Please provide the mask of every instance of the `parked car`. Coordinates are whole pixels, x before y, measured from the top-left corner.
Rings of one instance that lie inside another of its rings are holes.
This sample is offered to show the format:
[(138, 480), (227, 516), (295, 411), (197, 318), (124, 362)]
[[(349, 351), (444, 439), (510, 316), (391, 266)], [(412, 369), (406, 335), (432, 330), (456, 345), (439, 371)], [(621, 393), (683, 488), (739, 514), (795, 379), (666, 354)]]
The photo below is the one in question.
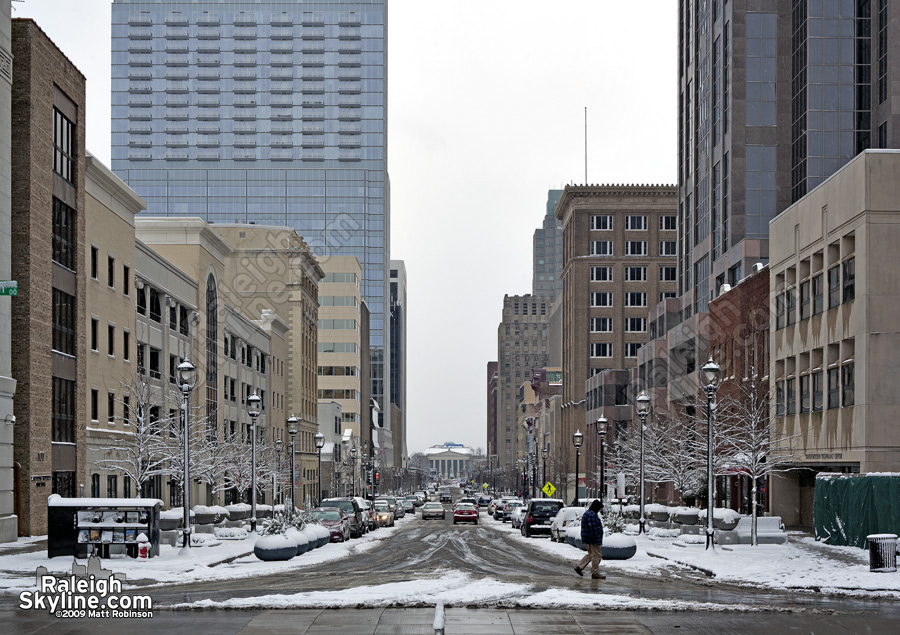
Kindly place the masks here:
[(394, 513), (387, 502), (379, 500), (374, 502), (373, 509), (377, 527), (390, 527), (394, 526)]
[(355, 498), (346, 497), (348, 498), (334, 498), (326, 499), (321, 502), (321, 507), (336, 507), (341, 509), (344, 513), (350, 517), (351, 533), (351, 538), (358, 538), (364, 534), (367, 530), (367, 522), (364, 518), (362, 509), (359, 506)]
[(492, 500), (490, 496), (484, 495), (478, 496), (478, 501), (477, 503), (479, 508), (487, 508), (490, 504)]
[(528, 537), (535, 533), (542, 533), (549, 534), (551, 521), (556, 515), (565, 505), (561, 499), (532, 499), (528, 504), (524, 519), (521, 528), (521, 532), (523, 536)]
[(524, 518), (524, 515), (527, 510), (527, 506), (523, 505), (515, 508), (512, 512), (510, 519), (512, 527), (517, 529), (521, 529), (521, 525)]
[(517, 508), (525, 505), (523, 501), (513, 500), (507, 502), (502, 511), (501, 521), (505, 522), (510, 521), (512, 512)]
[(394, 518), (402, 518), (406, 515), (400, 499), (392, 497), (383, 496), (376, 499), (375, 502), (382, 501), (386, 501), (394, 513)]
[(371, 531), (377, 528), (374, 511), (370, 501), (357, 495), (354, 499), (355, 499), (363, 512), (363, 515), (366, 520), (367, 526), (367, 531)]
[(556, 515), (551, 522), (550, 529), (550, 533), (551, 541), (562, 542), (566, 542), (566, 529), (575, 521), (579, 520), (585, 511), (585, 507), (563, 507)]
[(493, 516), (495, 520), (503, 521), (503, 511), (507, 503), (513, 500), (519, 500), (511, 497), (503, 498), (497, 504), (494, 511)]
[(330, 531), (330, 542), (344, 542), (350, 539), (351, 535), (351, 526), (350, 517), (337, 507), (318, 507), (310, 510), (310, 515), (320, 524)]
[(477, 525), (479, 512), (476, 506), (470, 503), (463, 503), (456, 506), (453, 513), (453, 524), (457, 524), (459, 522), (471, 522)]
[(441, 518), (442, 520), (446, 518), (446, 512), (442, 504), (438, 502), (427, 502), (422, 507), (422, 519), (425, 520), (429, 518)]
[[(408, 513), (413, 514), (415, 513), (415, 505), (412, 499), (411, 501), (409, 496), (405, 498), (403, 500), (402, 498), (401, 503), (403, 507), (404, 513)], [(413, 499), (416, 497), (412, 497)]]
[(429, 501), (428, 493), (423, 490), (419, 490), (412, 493), (419, 498), (419, 506), (423, 505)]

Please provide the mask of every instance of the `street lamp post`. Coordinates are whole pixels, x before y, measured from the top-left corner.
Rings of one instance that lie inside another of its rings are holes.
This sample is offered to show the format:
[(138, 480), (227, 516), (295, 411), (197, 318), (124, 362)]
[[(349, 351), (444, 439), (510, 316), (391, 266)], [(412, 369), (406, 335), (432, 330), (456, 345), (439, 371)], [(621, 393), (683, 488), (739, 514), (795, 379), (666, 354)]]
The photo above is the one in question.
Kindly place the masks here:
[(290, 472), (291, 486), (291, 494), (290, 509), (286, 514), (288, 519), (292, 518), (296, 503), (296, 497), (295, 499), (296, 490), (295, 486), (296, 482), (295, 477), (295, 437), (299, 430), (298, 419), (293, 414), (287, 419), (288, 431), (291, 438), (290, 445), (290, 462), (291, 468)]
[(183, 400), (182, 404), (184, 432), (184, 442), (183, 497), (183, 550), (189, 550), (191, 546), (190, 537), (191, 532), (190, 517), (190, 481), (189, 470), (190, 466), (189, 459), (190, 430), (189, 421), (189, 399), (196, 382), (196, 368), (186, 356), (177, 368)]
[(251, 533), (255, 533), (257, 517), (256, 513), (257, 469), (257, 420), (260, 414), (261, 399), (255, 391), (247, 400), (247, 405), (248, 413), (252, 421), (251, 430), (252, 434), (251, 445), (251, 516), (250, 520), (251, 526)]
[[(542, 466), (542, 480), (547, 481), (546, 470), (546, 461), (550, 450), (546, 447), (544, 447), (541, 452), (543, 461)], [(546, 493), (544, 493), (544, 497), (546, 497)], [(543, 493), (543, 487), (542, 490)]]
[(318, 431), (314, 437), (318, 456), (318, 466), (317, 470), (318, 478), (318, 492), (317, 505), (320, 505), (322, 500), (321, 471), (321, 452), (324, 446), (324, 436)]
[(352, 446), (350, 450), (352, 470), (351, 492), (351, 496), (356, 496), (355, 488), (356, 482), (355, 480), (356, 462), (358, 451), (356, 447)]
[(605, 443), (605, 439), (608, 421), (605, 417), (601, 415), (596, 422), (597, 431), (599, 436), (600, 444), (600, 486), (599, 497), (602, 501), (606, 494), (605, 467), (605, 459), (604, 455)]
[(274, 445), (276, 453), (276, 468), (273, 472), (273, 509), (275, 504), (277, 504), (278, 498), (278, 480), (280, 476), (281, 464), (280, 460), (281, 458), (281, 452), (283, 445), (283, 439), (279, 437), (275, 439)]
[(706, 529), (706, 550), (711, 549), (715, 551), (713, 540), (713, 524), (715, 489), (713, 463), (714, 450), (713, 443), (713, 413), (715, 406), (713, 402), (719, 383), (720, 367), (714, 363), (711, 356), (709, 360), (701, 369), (707, 400), (707, 473), (708, 483)]
[(644, 507), (645, 503), (644, 480), (644, 432), (646, 425), (646, 420), (650, 410), (650, 399), (643, 390), (637, 399), (637, 411), (641, 421), (640, 440), (640, 507), (639, 534), (645, 533), (645, 520)]
[(575, 488), (573, 501), (572, 505), (575, 506), (578, 504), (578, 484), (579, 466), (580, 450), (583, 440), (583, 434), (578, 429), (573, 435), (573, 444), (576, 449), (575, 476)]

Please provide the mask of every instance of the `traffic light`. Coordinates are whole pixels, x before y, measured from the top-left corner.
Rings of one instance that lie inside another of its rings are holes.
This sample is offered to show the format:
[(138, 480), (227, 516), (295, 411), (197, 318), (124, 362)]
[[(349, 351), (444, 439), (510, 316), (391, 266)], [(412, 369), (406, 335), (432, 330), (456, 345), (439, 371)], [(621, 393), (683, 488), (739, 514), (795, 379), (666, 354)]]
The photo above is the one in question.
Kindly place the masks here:
[(375, 472), (375, 483), (377, 484), (379, 481), (380, 476), (379, 472)]

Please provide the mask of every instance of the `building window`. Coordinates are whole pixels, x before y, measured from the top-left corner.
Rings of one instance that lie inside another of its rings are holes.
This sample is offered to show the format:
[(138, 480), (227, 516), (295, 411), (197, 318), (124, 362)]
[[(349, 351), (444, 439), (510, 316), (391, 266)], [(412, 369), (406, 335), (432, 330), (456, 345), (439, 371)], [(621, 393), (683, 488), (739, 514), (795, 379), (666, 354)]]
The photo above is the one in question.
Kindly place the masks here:
[(100, 474), (91, 474), (91, 497), (96, 498), (100, 497)]
[(811, 282), (807, 280), (807, 281), (801, 283), (799, 288), (800, 292), (800, 320), (808, 319), (811, 315), (810, 311), (811, 307), (811, 301), (810, 292)]
[(841, 369), (842, 408), (855, 405), (854, 384), (854, 364), (850, 363), (851, 364), (844, 364)]
[(836, 307), (840, 304), (840, 293), (841, 289), (840, 284), (840, 266), (838, 265), (828, 269), (829, 293), (829, 309)]
[(674, 215), (664, 215), (659, 217), (659, 230), (661, 231), (676, 230), (677, 217)]
[(127, 331), (123, 331), (123, 350), (122, 355), (124, 360), (128, 361), (130, 358), (130, 333)]
[(628, 215), (626, 218), (626, 230), (647, 230), (647, 217), (644, 215)]
[(647, 294), (644, 292), (625, 292), (625, 307), (646, 307), (647, 303), (646, 298)]
[(91, 256), (90, 269), (91, 267), (91, 278), (97, 281), (98, 277), (98, 261), (99, 255), (97, 247), (91, 246), (90, 250)]
[[(888, 92), (887, 85), (887, 63), (888, 41), (888, 29), (887, 0), (879, 0), (878, 7), (878, 92), (879, 105), (886, 101)], [(880, 145), (880, 147), (885, 149), (886, 145)]]
[(137, 291), (137, 310), (138, 314), (143, 315), (147, 315), (146, 296), (146, 288), (139, 288)]
[(72, 356), (76, 354), (75, 329), (76, 325), (76, 298), (58, 289), (53, 288), (52, 293), (52, 349), (57, 352)]
[(107, 475), (107, 497), (112, 498), (117, 498), (117, 475)]
[(626, 342), (624, 345), (624, 356), (627, 358), (633, 358), (637, 357), (638, 351), (641, 347), (643, 343), (637, 342)]
[(796, 414), (796, 398), (795, 379), (791, 378), (786, 380), (785, 384), (786, 390), (786, 409), (787, 415), (792, 415)]
[(784, 329), (785, 325), (785, 294), (778, 294), (775, 299), (776, 301), (776, 330)]
[(646, 332), (647, 328), (647, 318), (641, 317), (630, 317), (625, 319), (625, 327), (626, 332)]
[(824, 282), (823, 274), (820, 274), (812, 278), (812, 315), (820, 314), (823, 310), (823, 303), (824, 297), (823, 280)]
[(612, 343), (606, 342), (594, 342), (590, 344), (590, 356), (593, 358), (608, 358), (612, 357)]
[(779, 380), (776, 384), (776, 417), (783, 417), (785, 413), (785, 397), (784, 382)]
[(130, 267), (126, 265), (123, 265), (123, 294), (127, 297), (130, 293)]
[(137, 347), (137, 359), (138, 373), (141, 375), (146, 375), (145, 344), (138, 342)]
[(613, 217), (610, 215), (591, 215), (591, 230), (613, 230)]
[(663, 266), (659, 268), (659, 280), (662, 282), (676, 281), (676, 266)]
[(670, 241), (660, 241), (659, 246), (659, 256), (673, 256), (677, 255), (676, 241)]
[(53, 112), (54, 121), (53, 138), (54, 155), (53, 160), (53, 170), (67, 181), (73, 184), (75, 179), (75, 170), (74, 124), (58, 110), (54, 107)]
[(91, 329), (90, 333), (91, 351), (98, 351), (98, 320), (92, 317), (91, 322)]
[(591, 266), (591, 281), (613, 282), (613, 268), (610, 266)]
[(677, 294), (673, 291), (669, 291), (671, 292), (661, 292), (659, 295), (659, 302), (661, 302), (667, 299), (675, 298)]
[(76, 211), (63, 203), (58, 199), (53, 197), (53, 225), (52, 260), (57, 263), (71, 270), (76, 271), (76, 246), (75, 242), (76, 226)]
[(159, 293), (156, 289), (150, 289), (150, 319), (158, 323), (161, 323), (161, 305)]
[(108, 325), (108, 356), (114, 356), (115, 350), (114, 346), (115, 336), (115, 326), (111, 325)]
[(123, 400), (122, 417), (123, 425), (127, 426), (130, 425), (130, 396), (126, 394), (127, 395), (123, 395)]
[(177, 307), (174, 303), (169, 306), (169, 328), (173, 331), (177, 330)]
[(855, 258), (848, 258), (843, 264), (843, 294), (842, 301), (845, 303), (852, 301), (855, 297)]
[(75, 381), (52, 377), (52, 441), (74, 443), (75, 439)]
[(809, 375), (803, 375), (799, 378), (800, 398), (800, 407), (799, 409), (800, 413), (808, 413), (810, 410), (810, 379)]
[(151, 346), (150, 349), (149, 365), (151, 378), (156, 379), (161, 379), (160, 364), (160, 350)]
[(786, 290), (785, 294), (786, 314), (785, 326), (795, 323), (795, 318), (796, 302), (794, 288)]
[(108, 285), (111, 289), (115, 287), (115, 259), (111, 255), (108, 259)]
[[(188, 312), (187, 308), (183, 306), (179, 306), (179, 333), (184, 336), (189, 336), (188, 325)], [(226, 355), (228, 351), (226, 347), (225, 351)]]
[(591, 251), (590, 255), (595, 256), (610, 256), (614, 255), (613, 246), (613, 241), (591, 241)]
[(123, 498), (131, 498), (131, 478), (127, 475), (123, 475)]
[(596, 292), (591, 294), (591, 307), (609, 307), (613, 306), (613, 297), (611, 292)]
[(590, 321), (591, 327), (591, 332), (612, 332), (613, 328), (613, 319), (610, 317), (592, 317)]
[(175, 385), (177, 384), (176, 371), (178, 363), (176, 355), (169, 355), (169, 383)]
[(626, 249), (626, 255), (637, 256), (646, 256), (648, 252), (647, 249), (647, 241), (626, 241), (625, 245)]
[(115, 420), (115, 393), (111, 392), (108, 392), (107, 411), (107, 420), (109, 424), (114, 424)]
[(625, 281), (647, 281), (647, 268), (643, 266), (625, 266)]
[(822, 371), (812, 372), (812, 411), (823, 411), (823, 381), (824, 379)]
[(840, 368), (830, 368), (828, 371), (828, 409), (840, 408)]
[(90, 405), (91, 409), (91, 421), (95, 422), (99, 420), (99, 395), (97, 389), (91, 389), (91, 401)]

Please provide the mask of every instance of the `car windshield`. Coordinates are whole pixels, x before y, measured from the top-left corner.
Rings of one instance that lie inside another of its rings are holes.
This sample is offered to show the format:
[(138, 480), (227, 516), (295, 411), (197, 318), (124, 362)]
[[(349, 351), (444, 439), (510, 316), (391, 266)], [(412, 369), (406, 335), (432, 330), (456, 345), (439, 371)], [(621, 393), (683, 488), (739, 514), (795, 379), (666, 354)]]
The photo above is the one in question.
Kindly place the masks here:
[(337, 507), (346, 512), (350, 514), (354, 513), (353, 505), (352, 501), (324, 501), (330, 506)]
[(388, 511), (389, 509), (387, 504), (382, 504), (376, 503), (374, 507), (376, 511)]
[(457, 509), (462, 510), (473, 510), (474, 508), (473, 504), (465, 503), (464, 504), (460, 504)]
[(556, 513), (561, 507), (560, 503), (546, 502), (533, 502), (532, 512), (545, 512)]
[(423, 507), (423, 509), (443, 509), (442, 505), (438, 503), (426, 503)]
[(317, 520), (332, 521), (336, 521), (340, 520), (340, 513), (335, 511), (314, 511), (310, 513)]
[(520, 502), (511, 502), (507, 504), (507, 508), (511, 510), (521, 506), (524, 504)]

